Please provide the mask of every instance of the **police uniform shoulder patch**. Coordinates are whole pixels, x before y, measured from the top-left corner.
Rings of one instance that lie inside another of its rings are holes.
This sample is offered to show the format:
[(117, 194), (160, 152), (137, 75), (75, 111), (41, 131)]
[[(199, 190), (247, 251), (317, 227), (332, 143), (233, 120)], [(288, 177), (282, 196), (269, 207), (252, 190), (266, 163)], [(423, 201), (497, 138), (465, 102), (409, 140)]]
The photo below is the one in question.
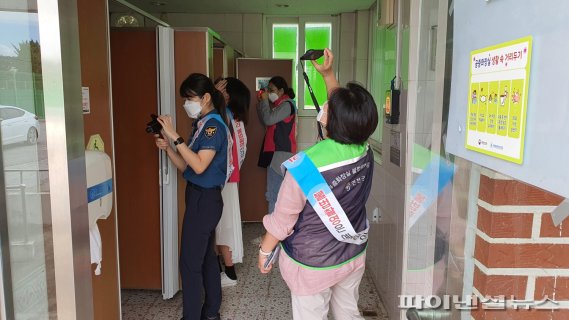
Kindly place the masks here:
[(211, 138), (215, 135), (217, 131), (217, 127), (215, 126), (209, 126), (204, 129), (205, 135), (207, 138)]

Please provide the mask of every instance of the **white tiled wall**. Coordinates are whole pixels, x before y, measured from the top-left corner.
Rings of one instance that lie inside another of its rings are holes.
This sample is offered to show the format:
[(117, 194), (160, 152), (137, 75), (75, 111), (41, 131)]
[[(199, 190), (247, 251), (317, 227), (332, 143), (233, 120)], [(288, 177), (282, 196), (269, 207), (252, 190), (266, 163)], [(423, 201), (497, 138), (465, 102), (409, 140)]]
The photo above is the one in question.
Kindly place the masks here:
[(243, 51), (250, 57), (262, 57), (263, 47), (263, 16), (260, 14), (243, 14)]
[(298, 124), (297, 135), (297, 146), (299, 151), (305, 150), (315, 144), (317, 138), (318, 132), (317, 123), (315, 117), (299, 117), (297, 124)]
[(355, 76), (354, 80), (367, 87), (368, 71), (369, 40), (369, 19), (370, 17), (369, 10), (360, 10), (356, 12), (356, 41), (355, 72)]
[(335, 50), (333, 49), (336, 54), (339, 50), (338, 64), (338, 79), (341, 85), (355, 79), (355, 73), (356, 43), (355, 35), (356, 33), (356, 13), (342, 13), (340, 18), (340, 33), (339, 48)]
[(334, 50), (338, 60), (339, 82), (343, 85), (350, 81), (356, 81), (365, 86), (367, 85), (368, 73), (369, 37), (369, 10), (360, 10), (356, 12), (342, 13), (340, 19), (340, 32), (339, 49)]
[(248, 57), (261, 58), (262, 54), (263, 39), (262, 35), (263, 21), (263, 14), (198, 14), (176, 13), (168, 13), (160, 15), (163, 20), (174, 27), (208, 27), (220, 35), (224, 41), (234, 48), (242, 52)]
[[(224, 41), (234, 48), (242, 52), (248, 57), (258, 58), (263, 57), (263, 14), (198, 14), (176, 13), (155, 14), (174, 27), (208, 27), (220, 35)], [(354, 80), (366, 85), (368, 76), (369, 10), (358, 10), (360, 11), (341, 14), (339, 36), (339, 48), (332, 48), (338, 59), (337, 68), (341, 85)]]
[(374, 176), (372, 190), (367, 205), (368, 216), (371, 222), (371, 214), (375, 208), (379, 208), (381, 216), (379, 223), (372, 223), (370, 227), (369, 247), (367, 255), (367, 268), (372, 275), (377, 289), (389, 313), (391, 319), (395, 319), (399, 313), (398, 305), (399, 305), (398, 295), (401, 291), (403, 246), (404, 215), (403, 208), (405, 189), (404, 181), (400, 177), (394, 176), (386, 166), (376, 164), (374, 171)]

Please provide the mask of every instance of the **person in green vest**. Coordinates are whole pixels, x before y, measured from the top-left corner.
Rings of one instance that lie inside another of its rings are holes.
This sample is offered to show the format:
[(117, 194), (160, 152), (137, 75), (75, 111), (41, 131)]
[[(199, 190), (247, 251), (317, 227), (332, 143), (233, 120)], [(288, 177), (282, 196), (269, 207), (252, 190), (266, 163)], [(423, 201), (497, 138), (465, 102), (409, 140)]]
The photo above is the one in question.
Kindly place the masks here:
[(271, 271), (272, 251), (280, 247), (279, 266), (282, 276), (291, 291), (293, 319), (326, 319), (330, 307), (336, 319), (364, 319), (358, 311), (358, 290), (365, 268), (365, 257), (369, 226), (365, 206), (371, 190), (374, 164), (373, 154), (367, 141), (378, 125), (377, 107), (371, 94), (360, 85), (351, 82), (344, 87), (340, 87), (332, 69), (333, 55), (329, 49), (325, 49), (323, 65), (312, 62), (325, 81), (329, 100), (316, 118), (324, 128), (326, 138), (304, 152), (298, 153), (283, 163), (282, 168), (285, 173), (273, 213), (265, 216), (263, 222), (266, 232), (259, 247), (258, 267), (263, 274)]

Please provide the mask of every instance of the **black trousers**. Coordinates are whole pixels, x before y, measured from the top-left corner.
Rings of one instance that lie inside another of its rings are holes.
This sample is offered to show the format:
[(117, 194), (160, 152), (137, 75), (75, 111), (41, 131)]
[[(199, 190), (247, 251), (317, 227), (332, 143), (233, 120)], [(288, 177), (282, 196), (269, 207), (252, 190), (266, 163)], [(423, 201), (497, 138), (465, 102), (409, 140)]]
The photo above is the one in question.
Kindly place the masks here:
[[(179, 266), (182, 280), (183, 300), (183, 316), (185, 320), (197, 320), (207, 317), (217, 316), (221, 305), (221, 287), (220, 272), (215, 251), (215, 229), (221, 217), (223, 208), (223, 202), (220, 188), (203, 189), (188, 182), (185, 192), (185, 202), (186, 206), (182, 229), (180, 257)], [(202, 288), (204, 289), (205, 295), (202, 306)]]

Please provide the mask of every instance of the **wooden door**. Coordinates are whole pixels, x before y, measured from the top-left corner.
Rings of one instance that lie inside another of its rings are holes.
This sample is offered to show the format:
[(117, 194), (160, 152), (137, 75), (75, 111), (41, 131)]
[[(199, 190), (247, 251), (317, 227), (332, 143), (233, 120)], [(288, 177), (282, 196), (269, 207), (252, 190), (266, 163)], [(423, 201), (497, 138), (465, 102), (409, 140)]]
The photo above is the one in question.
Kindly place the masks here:
[(256, 59), (239, 58), (237, 61), (237, 78), (241, 80), (249, 89), (251, 93), (251, 103), (249, 115), (249, 122), (246, 130), (248, 139), (247, 148), (247, 154), (241, 170), (241, 180), (239, 186), (239, 192), (241, 215), (243, 221), (261, 221), (264, 215), (268, 213), (268, 204), (265, 197), (267, 169), (258, 167), (257, 163), (262, 144), (265, 131), (265, 127), (261, 123), (257, 114), (257, 108), (258, 102), (256, 88), (256, 77), (272, 77), (278, 75), (283, 77), (291, 87), (293, 67), (292, 60)]
[[(181, 136), (190, 141), (191, 128), (193, 120), (189, 118), (183, 108), (181, 107), (184, 103), (184, 99), (180, 97), (178, 89), (183, 81), (192, 73), (201, 73), (206, 75), (211, 78), (210, 72), (213, 59), (211, 39), (210, 35), (206, 32), (202, 31), (197, 31), (175, 30), (174, 35), (174, 54), (176, 95), (175, 104), (180, 107), (176, 108), (176, 130)], [(185, 208), (185, 193), (186, 181), (179, 172), (178, 181), (178, 232), (180, 240)]]
[(110, 32), (111, 48), (113, 119), (115, 145), (117, 208), (121, 288), (161, 289), (160, 197), (158, 168), (158, 152), (152, 136), (145, 132), (146, 123), (151, 120), (150, 113), (157, 113), (157, 75), (156, 34), (154, 30), (114, 29)]

